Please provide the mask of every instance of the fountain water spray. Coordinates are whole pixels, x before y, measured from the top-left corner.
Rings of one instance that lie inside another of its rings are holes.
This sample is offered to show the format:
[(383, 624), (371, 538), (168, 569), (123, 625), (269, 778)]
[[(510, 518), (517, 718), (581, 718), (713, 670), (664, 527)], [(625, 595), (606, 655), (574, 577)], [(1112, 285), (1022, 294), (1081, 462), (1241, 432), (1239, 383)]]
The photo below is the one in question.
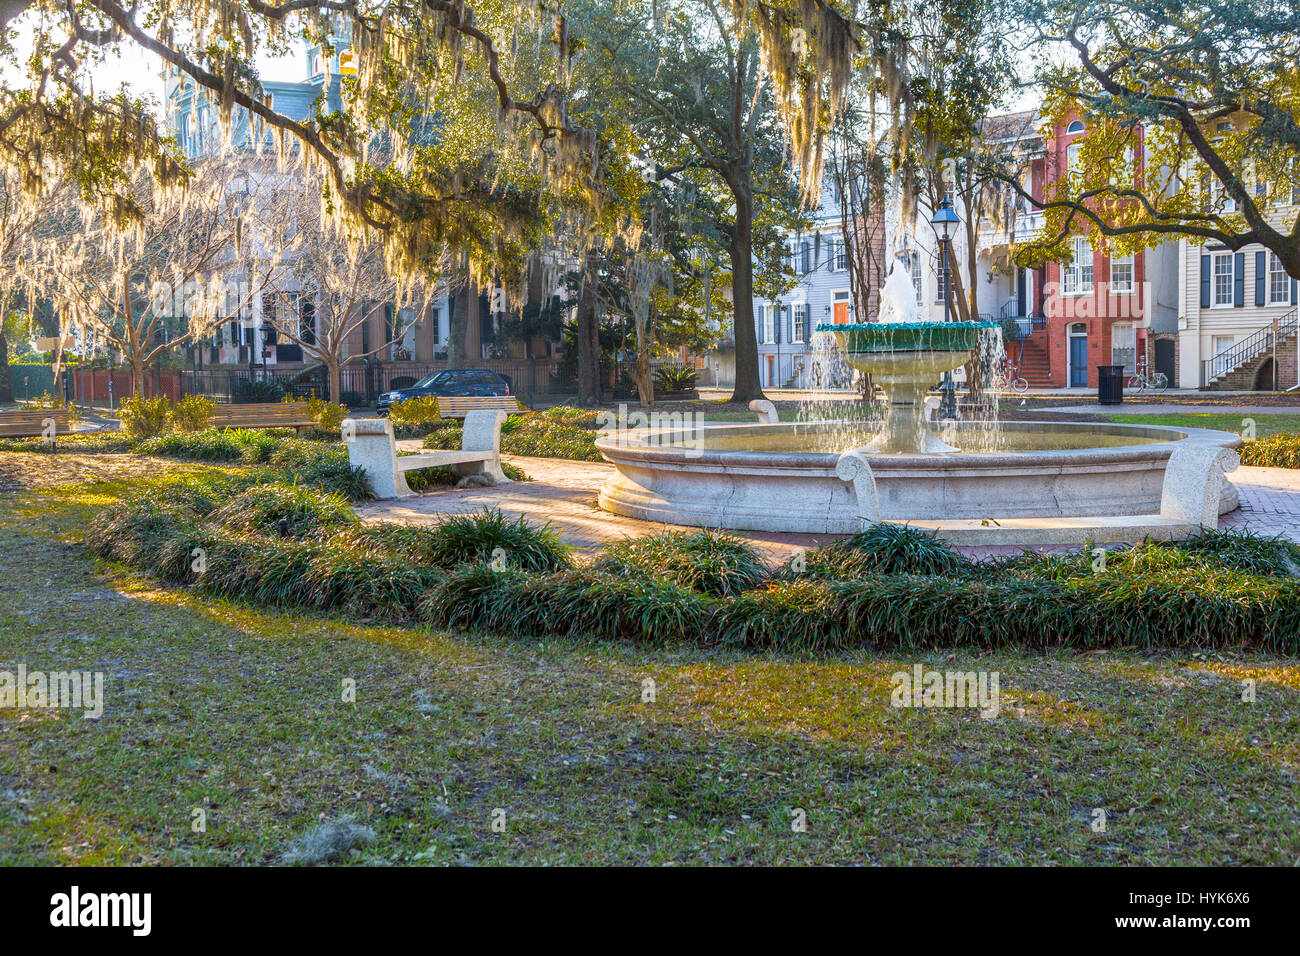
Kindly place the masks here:
[(881, 293), (881, 305), (877, 322), (846, 325), (819, 325), (817, 332), (832, 332), (849, 365), (869, 375), (887, 394), (887, 415), (883, 435), (864, 449), (873, 453), (945, 453), (959, 450), (936, 436), (925, 424), (924, 401), (926, 393), (942, 374), (966, 364), (980, 343), (981, 331), (998, 327), (996, 322), (918, 322), (913, 284), (900, 259), (895, 261)]

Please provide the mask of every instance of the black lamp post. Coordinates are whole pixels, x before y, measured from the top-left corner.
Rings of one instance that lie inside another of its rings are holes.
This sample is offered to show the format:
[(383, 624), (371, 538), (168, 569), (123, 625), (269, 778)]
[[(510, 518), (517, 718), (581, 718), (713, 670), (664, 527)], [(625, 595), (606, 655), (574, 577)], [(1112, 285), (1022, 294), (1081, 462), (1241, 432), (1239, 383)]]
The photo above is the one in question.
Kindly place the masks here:
[[(952, 321), (951, 272), (951, 248), (952, 240), (951, 231), (961, 221), (954, 210), (951, 199), (945, 195), (931, 221), (939, 240), (940, 250), (940, 273), (943, 278), (944, 288), (944, 323)], [(956, 392), (951, 371), (945, 371), (941, 389), (940, 418), (952, 420), (956, 418)]]

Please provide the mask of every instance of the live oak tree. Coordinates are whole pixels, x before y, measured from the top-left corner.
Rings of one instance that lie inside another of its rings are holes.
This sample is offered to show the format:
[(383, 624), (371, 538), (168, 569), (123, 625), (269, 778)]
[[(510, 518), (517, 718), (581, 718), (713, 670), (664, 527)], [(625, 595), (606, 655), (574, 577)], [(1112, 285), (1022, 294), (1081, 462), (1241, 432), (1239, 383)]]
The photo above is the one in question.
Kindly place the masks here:
[[(122, 184), (144, 169), (164, 188), (184, 182), (187, 174), (143, 105), (123, 95), (93, 91), (85, 67), (115, 52), (147, 51), (192, 81), (217, 103), (226, 130), (236, 110), (249, 114), (256, 139), (271, 138), (273, 152), (317, 170), (326, 184), (329, 213), (351, 228), (375, 231), (393, 272), (410, 277), (453, 248), (464, 255), (469, 276), (480, 286), (521, 281), (537, 229), (549, 216), (548, 201), (583, 205), (585, 224), (600, 233), (606, 212), (608, 164), (592, 131), (570, 120), (567, 110), (571, 49), (563, 8), (528, 0), (287, 0), (276, 4), (255, 0), (29, 0), (10, 0), (0, 11), (7, 38), (22, 30), (30, 56), (10, 53), (11, 74), (24, 78), (0, 91), (0, 161), (19, 174), (29, 195), (50, 175), (72, 178), (113, 224), (126, 229), (142, 215), (137, 194)], [(329, 111), (323, 103), (308, 119), (294, 119), (278, 111), (261, 88), (255, 61), (260, 54), (282, 52), (305, 37), (326, 47), (345, 37), (352, 49), (357, 74), (343, 81), (341, 110)], [(383, 142), (389, 153), (377, 161), (369, 147)]]
[(9, 352), (11, 344), (30, 339), (36, 330), (32, 317), (32, 289), (24, 259), (29, 253), (29, 245), (38, 226), (46, 220), (51, 211), (51, 197), (47, 195), (28, 202), (10, 177), (0, 174), (0, 404), (13, 401), (13, 393), (9, 370)]
[(1289, 275), (1300, 276), (1300, 72), (1300, 7), (1285, 0), (1099, 0), (1089, 3), (1026, 3), (1024, 24), (1056, 52), (1038, 78), (1046, 94), (1046, 118), (1058, 124), (1080, 114), (1086, 125), (1074, 169), (1056, 170), (1055, 183), (1040, 200), (1045, 209), (1044, 229), (1026, 255), (1030, 260), (1057, 257), (1070, 234), (1086, 233), (1122, 254), (1177, 237), (1239, 249), (1256, 242), (1277, 255)]
[[(319, 200), (323, 183), (314, 175), (280, 175), (272, 168), (261, 168), (251, 196), (243, 241), (252, 248), (253, 272), (266, 278), (261, 282), (260, 313), (263, 321), (279, 335), (300, 347), (308, 360), (320, 363), (326, 370), (330, 401), (339, 402), (342, 394), (342, 369), (349, 364), (384, 352), (399, 342), (420, 323), (429, 321), (429, 304), (434, 284), (419, 277), (403, 282), (388, 269), (380, 241), (372, 234), (350, 234), (323, 212)], [(362, 338), (363, 325), (371, 333), (367, 342)]]
[[(700, 194), (699, 211), (711, 207), (711, 225), (724, 240), (729, 260), (729, 283), (736, 368), (733, 402), (762, 398), (753, 310), (755, 253), (785, 262), (784, 248), (769, 240), (800, 221), (799, 201), (785, 160), (784, 135), (763, 66), (758, 33), (746, 17), (745, 7), (703, 0), (658, 0), (601, 5), (582, 20), (603, 76), (618, 86), (633, 130), (644, 144), (656, 182), (671, 180)], [(755, 245), (757, 232), (764, 232), (768, 241)]]
[(35, 228), (24, 248), (23, 277), (35, 294), (51, 301), (64, 329), (79, 328), (85, 337), (114, 350), (131, 367), (133, 394), (142, 396), (146, 370), (167, 351), (211, 333), (219, 324), (246, 315), (268, 276), (249, 267), (241, 254), (241, 219), (247, 211), (248, 191), (242, 172), (229, 164), (215, 161), (197, 166), (186, 189), (157, 190), (142, 174), (131, 189), (122, 189), (137, 209), (134, 227), (120, 230), (107, 212), (82, 200), (75, 189), (67, 187), (54, 194), (47, 217)]

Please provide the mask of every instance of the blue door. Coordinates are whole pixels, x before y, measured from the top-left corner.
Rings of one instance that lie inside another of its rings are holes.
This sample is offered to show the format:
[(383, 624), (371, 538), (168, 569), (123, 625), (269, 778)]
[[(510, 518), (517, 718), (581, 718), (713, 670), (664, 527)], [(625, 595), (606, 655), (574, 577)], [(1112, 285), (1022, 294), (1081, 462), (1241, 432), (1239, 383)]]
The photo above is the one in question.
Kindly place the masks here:
[(1087, 387), (1087, 335), (1072, 335), (1069, 342), (1070, 350), (1070, 387)]

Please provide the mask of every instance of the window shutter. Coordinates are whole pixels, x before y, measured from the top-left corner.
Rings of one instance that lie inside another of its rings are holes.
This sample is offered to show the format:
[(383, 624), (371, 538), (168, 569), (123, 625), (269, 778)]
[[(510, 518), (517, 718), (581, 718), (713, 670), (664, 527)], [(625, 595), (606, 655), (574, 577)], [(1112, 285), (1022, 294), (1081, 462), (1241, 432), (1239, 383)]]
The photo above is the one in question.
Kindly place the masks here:
[(1201, 308), (1209, 309), (1211, 302), (1210, 294), (1211, 292), (1211, 257), (1204, 254), (1201, 258)]
[(1255, 253), (1255, 306), (1262, 306), (1266, 305), (1266, 289), (1267, 271), (1266, 254), (1263, 250)]
[(1297, 288), (1298, 284), (1297, 279), (1293, 278), (1290, 285), (1291, 292), (1290, 301), (1292, 305), (1297, 305), (1298, 301)]
[(1244, 270), (1245, 258), (1244, 253), (1238, 253), (1234, 255), (1234, 307), (1242, 307), (1244, 304)]

